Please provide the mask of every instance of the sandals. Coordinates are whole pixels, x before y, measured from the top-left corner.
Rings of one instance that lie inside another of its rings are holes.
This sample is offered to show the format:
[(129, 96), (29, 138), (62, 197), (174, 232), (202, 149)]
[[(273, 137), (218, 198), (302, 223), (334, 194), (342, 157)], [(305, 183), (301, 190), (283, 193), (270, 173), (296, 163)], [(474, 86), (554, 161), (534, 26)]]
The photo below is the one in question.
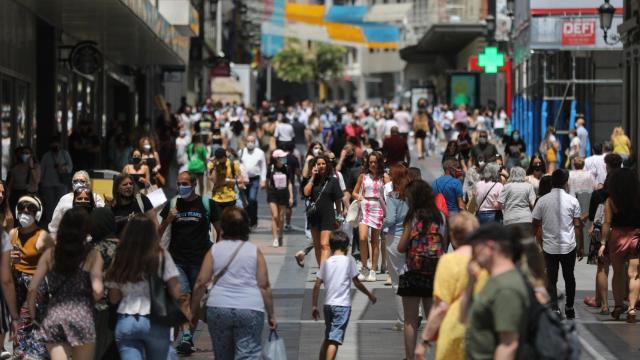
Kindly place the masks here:
[(585, 297), (583, 301), (585, 305), (586, 305), (589, 307), (594, 307), (594, 308), (602, 306), (596, 302), (596, 301), (595, 297)]
[(303, 268), (304, 267), (305, 257), (305, 253), (302, 251), (298, 251), (294, 256), (295, 259), (299, 267)]
[(633, 324), (636, 323), (636, 311), (635, 309), (631, 309), (627, 311), (627, 315), (626, 322), (629, 323)]
[(607, 306), (603, 306), (600, 310), (598, 314), (601, 315), (609, 315), (610, 313), (610, 311), (608, 307)]
[[(615, 306), (613, 311), (611, 313), (612, 318), (615, 320), (619, 320), (620, 316), (625, 312), (625, 308), (622, 306)], [(635, 313), (634, 316), (635, 318)]]

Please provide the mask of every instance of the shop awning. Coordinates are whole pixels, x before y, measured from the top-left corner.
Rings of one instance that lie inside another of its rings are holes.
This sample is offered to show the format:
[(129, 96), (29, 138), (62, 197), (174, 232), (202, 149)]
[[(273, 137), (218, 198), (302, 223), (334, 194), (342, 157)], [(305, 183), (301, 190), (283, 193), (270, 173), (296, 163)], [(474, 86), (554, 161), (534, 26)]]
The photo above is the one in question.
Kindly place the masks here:
[(402, 22), (413, 7), (413, 3), (401, 3), (397, 4), (381, 4), (373, 5), (368, 12), (364, 17), (364, 21), (369, 22)]
[(185, 66), (188, 62), (190, 38), (179, 33), (158, 11), (149, 0), (47, 0), (17, 0), (22, 4), (78, 41), (91, 40), (96, 42), (99, 48), (108, 59), (119, 64), (134, 65), (152, 65)]

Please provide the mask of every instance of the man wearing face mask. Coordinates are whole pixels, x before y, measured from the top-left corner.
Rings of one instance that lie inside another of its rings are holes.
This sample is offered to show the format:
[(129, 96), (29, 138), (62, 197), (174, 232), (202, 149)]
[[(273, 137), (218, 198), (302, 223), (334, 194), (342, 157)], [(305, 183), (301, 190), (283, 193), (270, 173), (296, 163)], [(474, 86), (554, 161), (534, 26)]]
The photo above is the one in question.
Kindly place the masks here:
[[(82, 188), (90, 188), (91, 186), (89, 174), (86, 171), (82, 170), (75, 173), (72, 178), (72, 192), (70, 192), (61, 197), (53, 211), (53, 214), (51, 220), (48, 225), (49, 232), (51, 233), (51, 236), (55, 238), (60, 222), (66, 211), (72, 208), (74, 204), (74, 192)], [(96, 207), (105, 207), (105, 200), (98, 194), (92, 194), (94, 201)]]
[(266, 188), (266, 179), (267, 169), (264, 151), (257, 146), (257, 141), (254, 135), (248, 135), (246, 147), (240, 151), (239, 160), (246, 170), (249, 182), (244, 191), (247, 198), (247, 212), (249, 216), (250, 224), (253, 229), (257, 226), (257, 216), (258, 206), (257, 197), (259, 188)]
[[(215, 205), (211, 199), (197, 195), (195, 191), (197, 180), (196, 176), (185, 171), (180, 173), (177, 180), (178, 196), (170, 201), (165, 207), (160, 214), (162, 222), (159, 228), (159, 234), (162, 238), (163, 245), (167, 247), (178, 269), (181, 292), (186, 298), (186, 303), (190, 303), (190, 295), (200, 270), (203, 261), (212, 244), (211, 227), (216, 220), (213, 210)], [(176, 349), (180, 354), (188, 355), (195, 351), (193, 343), (193, 329), (188, 325), (184, 325), (181, 342)]]
[(483, 130), (479, 132), (478, 139), (478, 143), (471, 149), (469, 162), (468, 166), (475, 164), (477, 159), (481, 158), (486, 159), (491, 159), (495, 158), (498, 154), (497, 149), (494, 144), (489, 143), (488, 138), (488, 132)]
[(41, 160), (42, 178), (40, 186), (40, 192), (44, 203), (43, 224), (47, 224), (50, 220), (57, 202), (68, 190), (68, 184), (71, 179), (71, 173), (73, 166), (72, 160), (69, 154), (66, 150), (60, 148), (60, 136), (56, 135), (51, 139), (50, 150), (45, 153)]

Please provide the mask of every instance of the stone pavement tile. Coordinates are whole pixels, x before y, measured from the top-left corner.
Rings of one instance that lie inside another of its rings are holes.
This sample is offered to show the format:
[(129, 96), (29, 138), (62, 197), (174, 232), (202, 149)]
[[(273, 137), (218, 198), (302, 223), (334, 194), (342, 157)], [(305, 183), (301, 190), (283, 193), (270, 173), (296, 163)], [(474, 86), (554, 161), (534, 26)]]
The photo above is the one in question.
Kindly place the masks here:
[[(362, 323), (357, 324), (358, 342), (358, 359), (377, 360), (399, 360), (405, 358), (403, 332), (395, 331), (391, 329), (392, 323), (377, 324), (373, 322), (364, 324)], [(349, 324), (351, 326), (356, 324)]]
[[(375, 304), (368, 303), (368, 304), (360, 320), (374, 320), (391, 321), (396, 320), (395, 305), (395, 294), (392, 288), (376, 288), (372, 290), (377, 299), (377, 303)], [(390, 322), (388, 325), (389, 329), (394, 324)]]
[(600, 342), (618, 359), (640, 359), (640, 344), (638, 340), (640, 339), (640, 328), (638, 324), (631, 324), (621, 323), (616, 325), (602, 324), (584, 324), (584, 327), (597, 337)]

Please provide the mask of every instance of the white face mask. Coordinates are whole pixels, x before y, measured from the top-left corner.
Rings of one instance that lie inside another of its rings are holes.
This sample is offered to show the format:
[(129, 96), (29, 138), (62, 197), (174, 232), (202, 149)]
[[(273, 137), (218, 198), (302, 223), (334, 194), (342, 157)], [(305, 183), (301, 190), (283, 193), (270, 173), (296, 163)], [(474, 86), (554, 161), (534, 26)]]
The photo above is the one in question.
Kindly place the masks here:
[(143, 149), (146, 151), (150, 151), (151, 149), (151, 145), (147, 144), (145, 144), (144, 146), (143, 144)]
[(247, 144), (247, 148), (250, 152), (251, 151), (255, 149), (255, 142), (248, 142)]
[(312, 151), (313, 155), (316, 157), (320, 155), (321, 151), (322, 150), (318, 148), (314, 148)]
[(35, 219), (33, 215), (27, 214), (22, 213), (20, 214), (19, 215), (19, 221), (22, 227), (27, 227), (31, 225), (35, 222)]

